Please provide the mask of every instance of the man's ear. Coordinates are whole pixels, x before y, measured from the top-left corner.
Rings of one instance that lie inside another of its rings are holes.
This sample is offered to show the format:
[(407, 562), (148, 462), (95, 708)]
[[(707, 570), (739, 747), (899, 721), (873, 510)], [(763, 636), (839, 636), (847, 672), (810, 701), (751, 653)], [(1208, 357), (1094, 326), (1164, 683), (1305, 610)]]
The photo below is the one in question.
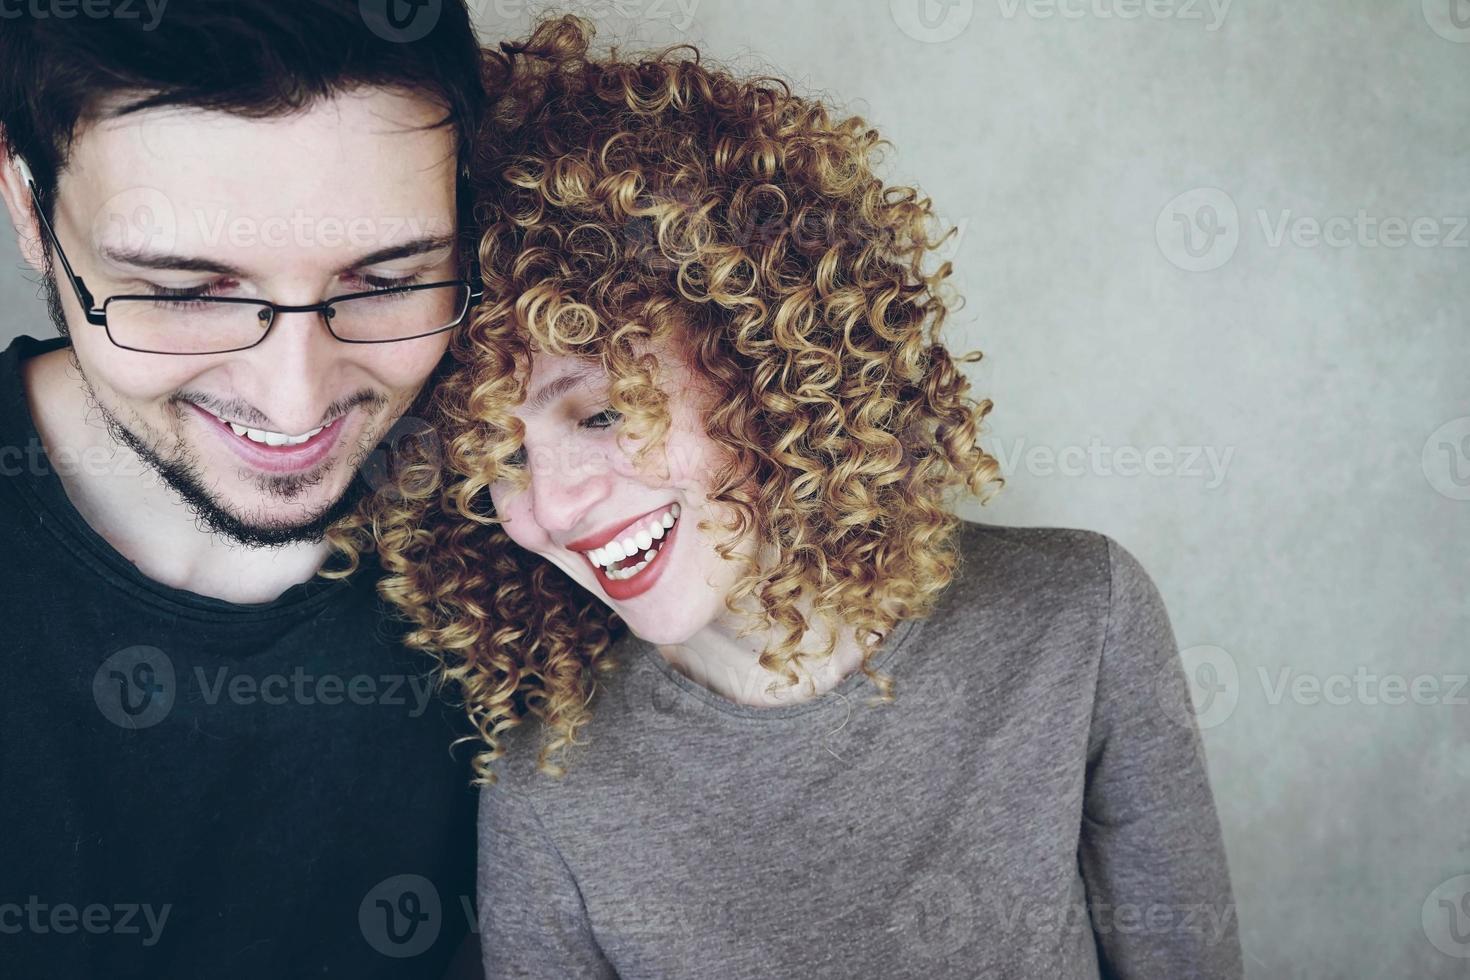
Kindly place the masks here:
[(44, 273), (46, 269), (45, 249), (31, 191), (27, 181), (27, 168), (22, 158), (15, 154), (4, 132), (0, 129), (0, 191), (16, 232), (19, 249), (28, 264), (38, 273)]

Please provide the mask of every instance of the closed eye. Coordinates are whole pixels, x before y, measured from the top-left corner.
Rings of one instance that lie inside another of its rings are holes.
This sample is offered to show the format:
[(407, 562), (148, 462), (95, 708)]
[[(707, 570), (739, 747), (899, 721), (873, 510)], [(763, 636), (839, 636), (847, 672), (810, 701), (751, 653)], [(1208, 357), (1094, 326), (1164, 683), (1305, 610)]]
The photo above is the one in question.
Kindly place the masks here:
[(355, 287), (365, 291), (390, 291), (397, 288), (419, 284), (427, 281), (423, 273), (414, 274), (400, 277), (386, 277), (361, 274), (356, 277), (360, 283)]
[(622, 413), (610, 407), (595, 415), (582, 420), (579, 424), (583, 427), (593, 429), (606, 429), (616, 424), (622, 417)]
[[(579, 423), (579, 427), (595, 430), (605, 430), (614, 426), (623, 418), (622, 413), (610, 407), (594, 415), (583, 419)], [(512, 454), (505, 459), (503, 465), (518, 468), (525, 466), (526, 460), (526, 453), (524, 445), (518, 447)]]

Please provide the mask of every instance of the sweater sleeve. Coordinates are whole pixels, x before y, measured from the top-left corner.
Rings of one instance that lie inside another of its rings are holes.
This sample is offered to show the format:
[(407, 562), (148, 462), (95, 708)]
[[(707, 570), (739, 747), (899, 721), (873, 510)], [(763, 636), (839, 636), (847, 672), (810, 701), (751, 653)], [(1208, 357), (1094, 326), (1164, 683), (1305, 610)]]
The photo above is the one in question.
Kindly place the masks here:
[(477, 907), (484, 970), (487, 978), (617, 978), (617, 974), (596, 943), (576, 880), (529, 803), (502, 782), (482, 790), (480, 799)]
[(1243, 969), (1235, 907), (1221, 831), (1208, 778), (1199, 731), (1171, 624), (1156, 586), (1132, 554), (1107, 537), (1110, 595), (1094, 698), (1079, 854), (1103, 978), (1196, 978), (1241, 978)]

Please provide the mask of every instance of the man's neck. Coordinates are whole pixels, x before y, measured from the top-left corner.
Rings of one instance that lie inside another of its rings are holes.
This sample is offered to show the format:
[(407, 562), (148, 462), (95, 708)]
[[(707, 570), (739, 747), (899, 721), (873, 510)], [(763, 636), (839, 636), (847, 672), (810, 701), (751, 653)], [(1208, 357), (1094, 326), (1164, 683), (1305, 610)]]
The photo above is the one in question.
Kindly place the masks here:
[(91, 528), (151, 580), (172, 587), (240, 604), (266, 603), (315, 574), (328, 553), (325, 543), (305, 543), (270, 549), (247, 547), (204, 530), (191, 510), (142, 458), (112, 437), (91, 401), (66, 348), (23, 361), (24, 385), (32, 416), (49, 459), (77, 460), (76, 466), (54, 466), (72, 504)]

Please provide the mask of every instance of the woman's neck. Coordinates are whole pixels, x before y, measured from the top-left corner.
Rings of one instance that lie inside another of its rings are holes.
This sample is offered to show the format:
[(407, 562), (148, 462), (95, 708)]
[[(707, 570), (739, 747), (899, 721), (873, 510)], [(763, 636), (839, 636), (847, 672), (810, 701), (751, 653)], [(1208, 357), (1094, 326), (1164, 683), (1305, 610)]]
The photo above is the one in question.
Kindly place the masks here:
[(806, 602), (800, 610), (810, 626), (796, 648), (800, 653), (812, 655), (801, 659), (797, 668), (798, 682), (792, 685), (783, 674), (762, 667), (757, 659), (774, 636), (774, 631), (764, 631), (738, 637), (738, 618), (732, 613), (714, 622), (681, 644), (657, 646), (658, 651), (670, 665), (695, 682), (734, 703), (756, 707), (773, 707), (804, 702), (825, 694), (861, 667), (864, 651), (848, 629), (836, 628), (836, 641), (831, 656), (819, 657), (834, 629), (830, 623), (813, 617)]

